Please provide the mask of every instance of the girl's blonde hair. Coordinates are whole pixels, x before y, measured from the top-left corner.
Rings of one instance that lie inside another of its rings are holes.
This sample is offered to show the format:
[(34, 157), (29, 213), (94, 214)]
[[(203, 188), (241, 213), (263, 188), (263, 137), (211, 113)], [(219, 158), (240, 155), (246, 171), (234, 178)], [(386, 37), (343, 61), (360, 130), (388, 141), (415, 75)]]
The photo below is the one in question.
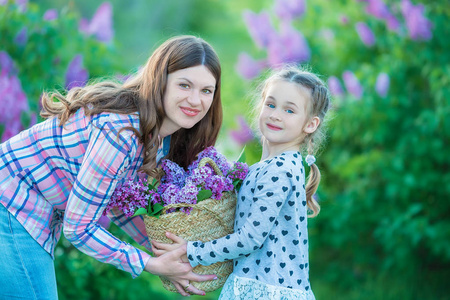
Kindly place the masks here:
[[(163, 105), (163, 99), (166, 88), (168, 74), (183, 69), (204, 64), (217, 80), (212, 104), (208, 112), (203, 119), (190, 129), (181, 129), (172, 134), (170, 149), (167, 158), (186, 168), (194, 160), (196, 155), (205, 148), (215, 144), (222, 122), (221, 88), (221, 68), (218, 56), (210, 45), (202, 39), (194, 36), (177, 36), (166, 41), (155, 50), (139, 73), (132, 77), (123, 84), (107, 81), (97, 83), (83, 87), (72, 88), (65, 96), (57, 92), (43, 94), (41, 116), (45, 118), (56, 116), (60, 119), (61, 126), (65, 124), (70, 116), (79, 109), (83, 107), (87, 116), (104, 112), (109, 112), (123, 114), (139, 113), (140, 125), (140, 132), (130, 127), (123, 127), (134, 131), (136, 135), (144, 146), (144, 160), (141, 170), (152, 176), (156, 163), (156, 158), (159, 141), (158, 135), (165, 116)], [(53, 98), (60, 101), (54, 103)]]
[[(309, 91), (310, 99), (307, 114), (309, 118), (318, 117), (320, 121), (319, 125), (314, 132), (306, 135), (301, 145), (303, 153), (314, 155), (317, 151), (324, 140), (325, 136), (325, 130), (323, 125), (325, 121), (325, 117), (331, 105), (331, 96), (324, 82), (316, 75), (308, 71), (304, 70), (292, 65), (286, 65), (280, 69), (274, 70), (264, 82), (260, 85), (259, 90), (261, 94), (259, 98), (261, 99), (258, 106), (258, 110), (261, 111), (263, 104), (269, 85), (276, 81), (284, 81), (296, 84)], [(306, 186), (306, 196), (308, 208), (313, 212), (308, 217), (316, 217), (320, 211), (320, 205), (313, 197), (319, 185), (321, 177), (319, 169), (315, 163), (312, 163)]]

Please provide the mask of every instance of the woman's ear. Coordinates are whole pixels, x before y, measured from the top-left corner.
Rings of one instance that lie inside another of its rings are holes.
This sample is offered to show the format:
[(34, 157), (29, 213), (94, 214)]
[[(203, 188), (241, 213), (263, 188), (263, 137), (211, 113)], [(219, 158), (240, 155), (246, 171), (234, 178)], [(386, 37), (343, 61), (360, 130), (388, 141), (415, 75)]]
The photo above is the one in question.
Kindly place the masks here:
[(319, 117), (316, 116), (314, 117), (308, 121), (304, 129), (304, 132), (308, 134), (315, 132), (318, 127), (320, 123), (320, 121)]

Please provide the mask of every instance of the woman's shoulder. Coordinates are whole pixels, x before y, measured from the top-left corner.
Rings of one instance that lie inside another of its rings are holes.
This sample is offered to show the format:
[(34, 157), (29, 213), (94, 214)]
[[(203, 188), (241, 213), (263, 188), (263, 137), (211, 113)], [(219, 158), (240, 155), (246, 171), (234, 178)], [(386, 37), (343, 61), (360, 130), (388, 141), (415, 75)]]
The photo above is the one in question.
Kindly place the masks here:
[(103, 112), (92, 116), (91, 122), (98, 127), (103, 128), (107, 124), (110, 129), (114, 129), (116, 128), (120, 129), (126, 127), (132, 127), (139, 130), (139, 116), (137, 113), (127, 114), (122, 114), (110, 112)]

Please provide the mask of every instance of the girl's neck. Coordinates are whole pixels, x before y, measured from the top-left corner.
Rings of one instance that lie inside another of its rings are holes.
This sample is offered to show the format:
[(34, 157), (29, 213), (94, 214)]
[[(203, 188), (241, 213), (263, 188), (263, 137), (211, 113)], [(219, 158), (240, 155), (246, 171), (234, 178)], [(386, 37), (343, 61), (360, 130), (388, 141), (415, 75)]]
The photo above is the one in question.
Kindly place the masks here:
[(300, 144), (285, 145), (285, 144), (281, 146), (279, 145), (271, 145), (270, 146), (268, 142), (263, 142), (262, 152), (261, 161), (263, 161), (272, 158), (281, 154), (284, 152), (289, 151), (299, 151), (300, 145)]

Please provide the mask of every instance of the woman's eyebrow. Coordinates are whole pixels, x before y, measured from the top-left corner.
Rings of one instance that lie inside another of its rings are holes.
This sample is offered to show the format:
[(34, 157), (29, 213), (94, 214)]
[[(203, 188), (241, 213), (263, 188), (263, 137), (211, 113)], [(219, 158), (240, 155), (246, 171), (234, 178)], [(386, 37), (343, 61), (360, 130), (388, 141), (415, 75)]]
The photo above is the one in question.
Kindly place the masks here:
[[(177, 79), (182, 80), (184, 80), (188, 82), (190, 85), (194, 85), (194, 83), (190, 80), (184, 77), (180, 77)], [(215, 86), (211, 85), (207, 85), (209, 86), (205, 86), (204, 88), (208, 88), (215, 89)]]

